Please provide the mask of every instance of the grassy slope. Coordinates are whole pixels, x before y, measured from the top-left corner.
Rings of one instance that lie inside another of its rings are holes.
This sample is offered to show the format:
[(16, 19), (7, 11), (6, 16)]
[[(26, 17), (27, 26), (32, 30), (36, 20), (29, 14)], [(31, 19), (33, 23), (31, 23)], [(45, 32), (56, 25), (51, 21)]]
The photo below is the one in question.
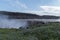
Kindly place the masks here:
[(53, 23), (51, 24), (50, 24), (46, 26), (37, 27), (30, 29), (18, 30), (20, 29), (0, 29), (0, 40), (60, 40), (60, 23)]

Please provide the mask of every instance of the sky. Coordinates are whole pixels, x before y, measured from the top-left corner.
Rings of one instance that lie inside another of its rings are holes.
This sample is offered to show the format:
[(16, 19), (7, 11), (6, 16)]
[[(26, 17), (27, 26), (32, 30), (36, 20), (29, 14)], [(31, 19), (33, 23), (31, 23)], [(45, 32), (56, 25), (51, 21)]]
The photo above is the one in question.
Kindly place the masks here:
[(20, 12), (26, 12), (35, 14), (40, 15), (53, 15), (60, 16), (60, 0), (0, 0), (0, 11), (7, 11)]

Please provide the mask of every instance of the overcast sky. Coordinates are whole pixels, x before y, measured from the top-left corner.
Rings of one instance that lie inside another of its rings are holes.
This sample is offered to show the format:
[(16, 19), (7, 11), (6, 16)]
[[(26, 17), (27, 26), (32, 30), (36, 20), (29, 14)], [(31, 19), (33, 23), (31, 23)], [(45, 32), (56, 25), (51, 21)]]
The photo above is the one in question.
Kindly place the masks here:
[(42, 15), (55, 15), (60, 16), (60, 0), (0, 0), (0, 10), (3, 11), (9, 11), (22, 12), (31, 12), (35, 14)]

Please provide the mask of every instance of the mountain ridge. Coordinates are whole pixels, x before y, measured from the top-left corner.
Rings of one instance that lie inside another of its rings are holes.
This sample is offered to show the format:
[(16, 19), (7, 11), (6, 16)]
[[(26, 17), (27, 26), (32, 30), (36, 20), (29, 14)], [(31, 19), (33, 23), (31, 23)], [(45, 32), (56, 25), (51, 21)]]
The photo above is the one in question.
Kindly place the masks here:
[(12, 12), (4, 11), (0, 11), (0, 14), (4, 15), (8, 15), (9, 17), (9, 19), (59, 19), (60, 17), (58, 16), (46, 15), (44, 15), (40, 16), (42, 15), (38, 15), (30, 13), (17, 12)]

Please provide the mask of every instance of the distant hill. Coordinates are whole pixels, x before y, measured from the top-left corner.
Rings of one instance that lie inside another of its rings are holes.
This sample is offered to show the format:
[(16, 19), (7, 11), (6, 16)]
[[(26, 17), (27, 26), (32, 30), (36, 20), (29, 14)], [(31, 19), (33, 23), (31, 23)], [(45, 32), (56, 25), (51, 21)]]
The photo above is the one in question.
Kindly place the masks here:
[(10, 12), (4, 11), (0, 11), (0, 14), (7, 15), (9, 16), (9, 19), (58, 19), (60, 17), (56, 16), (48, 15), (44, 15), (42, 16), (30, 13), (26, 13), (18, 12)]

